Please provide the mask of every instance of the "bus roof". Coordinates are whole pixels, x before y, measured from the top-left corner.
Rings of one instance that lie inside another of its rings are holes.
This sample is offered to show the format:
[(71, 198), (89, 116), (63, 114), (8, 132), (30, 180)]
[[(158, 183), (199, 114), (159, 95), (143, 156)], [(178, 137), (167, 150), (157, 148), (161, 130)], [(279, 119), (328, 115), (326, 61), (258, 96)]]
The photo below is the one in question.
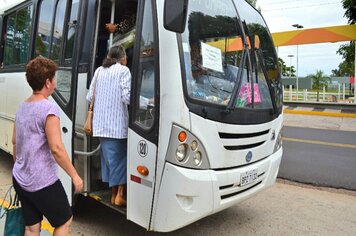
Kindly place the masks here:
[(4, 14), (4, 12), (21, 3), (27, 1), (25, 0), (10, 0), (12, 1), (4, 0), (0, 0), (1, 5), (0, 10), (0, 15)]

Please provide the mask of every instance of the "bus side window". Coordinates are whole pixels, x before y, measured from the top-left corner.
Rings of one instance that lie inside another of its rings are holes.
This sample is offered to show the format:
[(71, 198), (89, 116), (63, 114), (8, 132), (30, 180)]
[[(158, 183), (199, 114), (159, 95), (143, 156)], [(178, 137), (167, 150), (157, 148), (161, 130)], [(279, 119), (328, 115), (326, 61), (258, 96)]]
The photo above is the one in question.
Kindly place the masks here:
[(54, 0), (43, 0), (41, 3), (39, 13), (39, 18), (35, 34), (36, 35), (35, 48), (35, 56), (40, 56), (49, 57), (57, 63), (59, 67), (57, 71), (57, 83), (56, 94), (60, 96), (62, 104), (66, 104), (69, 102), (71, 94), (72, 76), (71, 69), (74, 41), (76, 30), (76, 25), (78, 16), (79, 0), (75, 0), (71, 1), (71, 5), (67, 6), (68, 1), (64, 0), (52, 1)]
[(4, 46), (6, 35), (5, 28), (4, 30), (3, 23), (3, 18), (4, 17), (0, 16), (0, 32), (1, 36), (0, 41), (0, 69), (4, 68), (3, 67), (3, 58), (4, 50)]
[(73, 49), (76, 30), (76, 26), (78, 18), (79, 2), (79, 0), (74, 0), (73, 2), (72, 0), (72, 5), (71, 9), (70, 18), (68, 24), (67, 40), (66, 40), (64, 56), (64, 63), (66, 64), (70, 64), (72, 63), (72, 59), (74, 48)]
[[(135, 122), (145, 129), (148, 129), (152, 127), (154, 123), (155, 105), (154, 96), (155, 86), (155, 56), (154, 58), (155, 51), (153, 21), (152, 8), (151, 1), (145, 1), (145, 5), (144, 7), (142, 32), (138, 32), (140, 35), (139, 58), (137, 79), (138, 89), (138, 93), (135, 94), (136, 98), (135, 100), (141, 102), (137, 102), (136, 107)], [(143, 102), (145, 105), (143, 106)]]
[(32, 13), (32, 5), (28, 5), (23, 8), (17, 11), (8, 16), (6, 21), (7, 23), (5, 27), (6, 31), (3, 36), (5, 41), (4, 48), (3, 56), (3, 60), (4, 66), (9, 65), (13, 65), (24, 64), (28, 61), (29, 57), (29, 45), (31, 29)]
[(55, 3), (55, 1), (51, 0), (45, 0), (41, 2), (39, 17), (37, 28), (37, 31), (35, 45), (35, 56), (39, 56), (40, 55), (45, 57), (49, 57), (49, 48), (51, 37), (51, 28), (54, 11)]
[(66, 0), (59, 0), (58, 4), (57, 5), (55, 22), (53, 35), (52, 40), (51, 54), (50, 57), (52, 59), (59, 64), (60, 60), (62, 47), (61, 49), (64, 33), (64, 26), (66, 10), (67, 2)]
[(4, 65), (9, 65), (13, 64), (13, 54), (14, 36), (15, 32), (14, 32), (16, 16), (16, 13), (13, 13), (7, 18), (6, 33), (4, 53)]

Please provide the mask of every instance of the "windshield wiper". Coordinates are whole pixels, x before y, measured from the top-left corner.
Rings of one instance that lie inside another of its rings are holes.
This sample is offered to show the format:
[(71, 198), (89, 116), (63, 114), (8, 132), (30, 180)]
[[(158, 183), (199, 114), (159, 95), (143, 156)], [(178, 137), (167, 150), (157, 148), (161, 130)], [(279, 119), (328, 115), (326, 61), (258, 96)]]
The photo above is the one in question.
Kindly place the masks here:
[(274, 111), (275, 114), (277, 111), (276, 99), (274, 89), (272, 88), (271, 81), (268, 75), (266, 67), (264, 63), (263, 57), (262, 57), (261, 53), (261, 49), (257, 49), (256, 51), (257, 53), (258, 59), (264, 75), (266, 79), (266, 80), (269, 90), (271, 98)]
[(234, 109), (235, 107), (238, 92), (240, 89), (241, 84), (242, 80), (242, 77), (243, 73), (248, 52), (247, 51), (248, 49), (246, 44), (242, 52), (242, 56), (238, 71), (236, 78), (234, 87), (232, 91), (230, 99), (226, 108), (227, 111), (230, 111)]
[(254, 98), (255, 99), (254, 94), (255, 96), (254, 87), (254, 79), (252, 75), (254, 72), (256, 77), (256, 83), (258, 78), (257, 73), (257, 61), (255, 55), (255, 41), (253, 37), (251, 36), (250, 31), (246, 23), (246, 21), (245, 21), (242, 23), (244, 27), (245, 33), (249, 39), (250, 47), (251, 48), (250, 51), (249, 58), (251, 73), (251, 78), (250, 82), (251, 90), (251, 104), (253, 109), (255, 104)]

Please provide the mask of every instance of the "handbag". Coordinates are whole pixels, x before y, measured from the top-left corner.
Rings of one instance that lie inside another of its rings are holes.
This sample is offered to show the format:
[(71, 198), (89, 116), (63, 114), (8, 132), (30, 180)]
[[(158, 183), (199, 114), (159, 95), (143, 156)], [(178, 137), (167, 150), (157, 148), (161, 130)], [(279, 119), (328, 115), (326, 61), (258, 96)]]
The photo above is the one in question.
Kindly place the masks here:
[[(6, 216), (5, 223), (4, 232), (3, 236), (23, 236), (25, 231), (25, 224), (24, 222), (22, 209), (20, 206), (18, 196), (16, 192), (14, 199), (12, 199), (11, 192), (13, 186), (10, 186), (1, 205), (1, 211), (5, 211), (1, 214), (0, 215), (0, 219), (2, 219)], [(7, 198), (7, 195), (10, 195), (10, 203), (8, 207), (6, 209), (4, 206), (5, 199)]]
[(93, 109), (95, 97), (96, 88), (97, 78), (98, 77), (97, 75), (95, 79), (94, 77), (94, 86), (93, 93), (91, 97), (90, 103), (87, 114), (86, 119), (84, 125), (84, 131), (86, 134), (91, 136), (93, 133)]

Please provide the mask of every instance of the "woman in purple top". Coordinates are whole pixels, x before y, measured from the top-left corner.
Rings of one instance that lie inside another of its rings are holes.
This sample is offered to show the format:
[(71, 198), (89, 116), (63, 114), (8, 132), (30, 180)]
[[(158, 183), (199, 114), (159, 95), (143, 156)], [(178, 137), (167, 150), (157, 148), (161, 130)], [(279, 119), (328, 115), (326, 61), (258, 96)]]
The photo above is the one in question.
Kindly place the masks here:
[(47, 99), (53, 92), (56, 87), (56, 79), (55, 74), (57, 67), (55, 63), (51, 60), (43, 57), (37, 57), (29, 62), (26, 67), (26, 75), (27, 81), (34, 92), (27, 100), (21, 103), (16, 115), (12, 141), (13, 145), (13, 157), (15, 162), (13, 169), (13, 183), (22, 205), (24, 216), (25, 226), (25, 235), (40, 235), (41, 223), (44, 215), (54, 228), (54, 235), (68, 235), (69, 231), (69, 227), (72, 221), (72, 212), (66, 194), (57, 174), (58, 164), (70, 176), (75, 187), (75, 192), (80, 192), (83, 187), (83, 182), (76, 171), (70, 160), (62, 142), (61, 137), (59, 114), (59, 108)]

